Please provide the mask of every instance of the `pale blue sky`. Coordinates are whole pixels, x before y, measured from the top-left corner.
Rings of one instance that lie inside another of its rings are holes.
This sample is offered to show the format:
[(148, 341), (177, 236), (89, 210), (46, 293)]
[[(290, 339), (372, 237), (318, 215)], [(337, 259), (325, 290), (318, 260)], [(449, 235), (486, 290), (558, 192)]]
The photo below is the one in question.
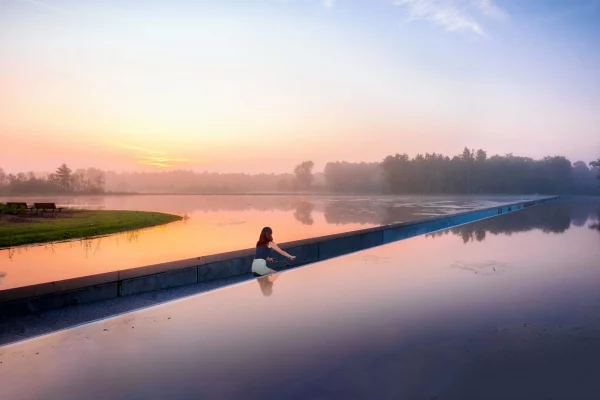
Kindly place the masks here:
[(272, 0), (166, 1), (0, 0), (0, 130), (4, 143), (39, 152), (39, 157), (27, 162), (19, 152), (0, 150), (0, 165), (6, 169), (48, 169), (59, 159), (81, 166), (122, 169), (148, 168), (148, 156), (159, 154), (163, 164), (200, 170), (265, 172), (290, 170), (297, 162), (312, 158), (320, 169), (327, 160), (377, 161), (391, 153), (406, 152), (410, 155), (434, 151), (452, 155), (467, 146), (487, 149), (490, 154), (511, 152), (525, 156), (565, 155), (573, 161), (589, 161), (600, 156), (600, 19), (600, 1), (385, 0)]

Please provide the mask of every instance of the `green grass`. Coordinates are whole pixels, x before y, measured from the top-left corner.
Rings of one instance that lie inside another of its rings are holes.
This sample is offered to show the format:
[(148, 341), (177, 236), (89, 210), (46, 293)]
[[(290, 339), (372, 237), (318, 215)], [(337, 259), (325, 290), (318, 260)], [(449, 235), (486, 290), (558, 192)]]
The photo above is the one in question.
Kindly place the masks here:
[(103, 235), (155, 226), (183, 219), (179, 216), (154, 212), (128, 211), (82, 210), (64, 210), (60, 212), (39, 214), (29, 212), (17, 215), (0, 214), (0, 248), (29, 244), (59, 241)]

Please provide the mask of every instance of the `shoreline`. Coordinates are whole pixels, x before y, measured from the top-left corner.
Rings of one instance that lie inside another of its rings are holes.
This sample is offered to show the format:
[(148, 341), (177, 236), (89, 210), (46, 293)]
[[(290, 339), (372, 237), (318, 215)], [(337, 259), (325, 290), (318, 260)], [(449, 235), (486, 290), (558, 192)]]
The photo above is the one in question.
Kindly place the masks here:
[(35, 214), (31, 213), (19, 214), (0, 214), (0, 250), (42, 245), (101, 237), (155, 227), (182, 220), (184, 217), (172, 214), (156, 212), (121, 210), (89, 210), (69, 209), (55, 213)]
[(133, 192), (108, 192), (104, 193), (77, 193), (45, 194), (35, 194), (9, 195), (0, 194), (0, 198), (53, 198), (76, 197), (114, 197), (137, 196), (322, 196), (345, 197), (353, 196), (374, 197), (468, 197), (476, 198), (481, 197), (514, 197), (519, 196), (542, 197), (558, 195), (565, 197), (600, 197), (600, 193), (594, 194), (556, 194), (552, 193), (546, 194), (508, 193), (489, 193), (467, 194), (440, 193), (434, 194), (422, 194), (418, 193), (408, 194), (372, 193), (350, 193), (328, 192), (236, 192), (218, 193), (220, 192), (200, 193), (179, 193), (157, 192), (153, 193)]

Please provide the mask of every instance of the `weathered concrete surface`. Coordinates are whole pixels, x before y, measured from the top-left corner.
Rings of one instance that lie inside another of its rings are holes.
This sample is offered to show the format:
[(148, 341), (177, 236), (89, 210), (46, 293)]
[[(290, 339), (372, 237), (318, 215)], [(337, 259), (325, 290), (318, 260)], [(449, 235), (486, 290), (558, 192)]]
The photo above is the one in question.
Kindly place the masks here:
[(123, 296), (170, 288), (190, 284), (194, 284), (198, 282), (198, 267), (187, 267), (189, 268), (180, 269), (128, 279), (118, 281), (119, 289), (118, 295)]
[(60, 308), (104, 300), (112, 299), (118, 297), (118, 281), (110, 283), (86, 287), (74, 290), (60, 292), (37, 297), (22, 299), (4, 303), (0, 303), (0, 314), (4, 316), (21, 315), (31, 313), (37, 313)]
[[(27, 313), (124, 296), (244, 275), (250, 273), (254, 250), (250, 248), (236, 251), (198, 257), (119, 271), (0, 291), (0, 313)], [(515, 211), (557, 199), (557, 196), (539, 199), (479, 210), (471, 211), (406, 223), (395, 224), (296, 241), (280, 244), (280, 247), (297, 256), (292, 266), (299, 266), (331, 258), (431, 232)]]
[(15, 288), (0, 291), (0, 304), (21, 299), (33, 298), (56, 293), (69, 291), (118, 281), (119, 277), (119, 272), (111, 272), (81, 277), (65, 280)]

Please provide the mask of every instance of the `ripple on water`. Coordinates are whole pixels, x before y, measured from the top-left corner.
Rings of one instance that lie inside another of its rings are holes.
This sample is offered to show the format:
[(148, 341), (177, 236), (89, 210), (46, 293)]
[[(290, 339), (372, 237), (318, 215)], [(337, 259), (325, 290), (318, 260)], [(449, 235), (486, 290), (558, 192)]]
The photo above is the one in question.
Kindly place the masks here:
[(485, 276), (494, 275), (500, 274), (506, 272), (509, 268), (508, 264), (497, 261), (489, 260), (490, 261), (473, 262), (469, 262), (455, 261), (450, 267), (458, 269), (471, 272), (477, 275)]

